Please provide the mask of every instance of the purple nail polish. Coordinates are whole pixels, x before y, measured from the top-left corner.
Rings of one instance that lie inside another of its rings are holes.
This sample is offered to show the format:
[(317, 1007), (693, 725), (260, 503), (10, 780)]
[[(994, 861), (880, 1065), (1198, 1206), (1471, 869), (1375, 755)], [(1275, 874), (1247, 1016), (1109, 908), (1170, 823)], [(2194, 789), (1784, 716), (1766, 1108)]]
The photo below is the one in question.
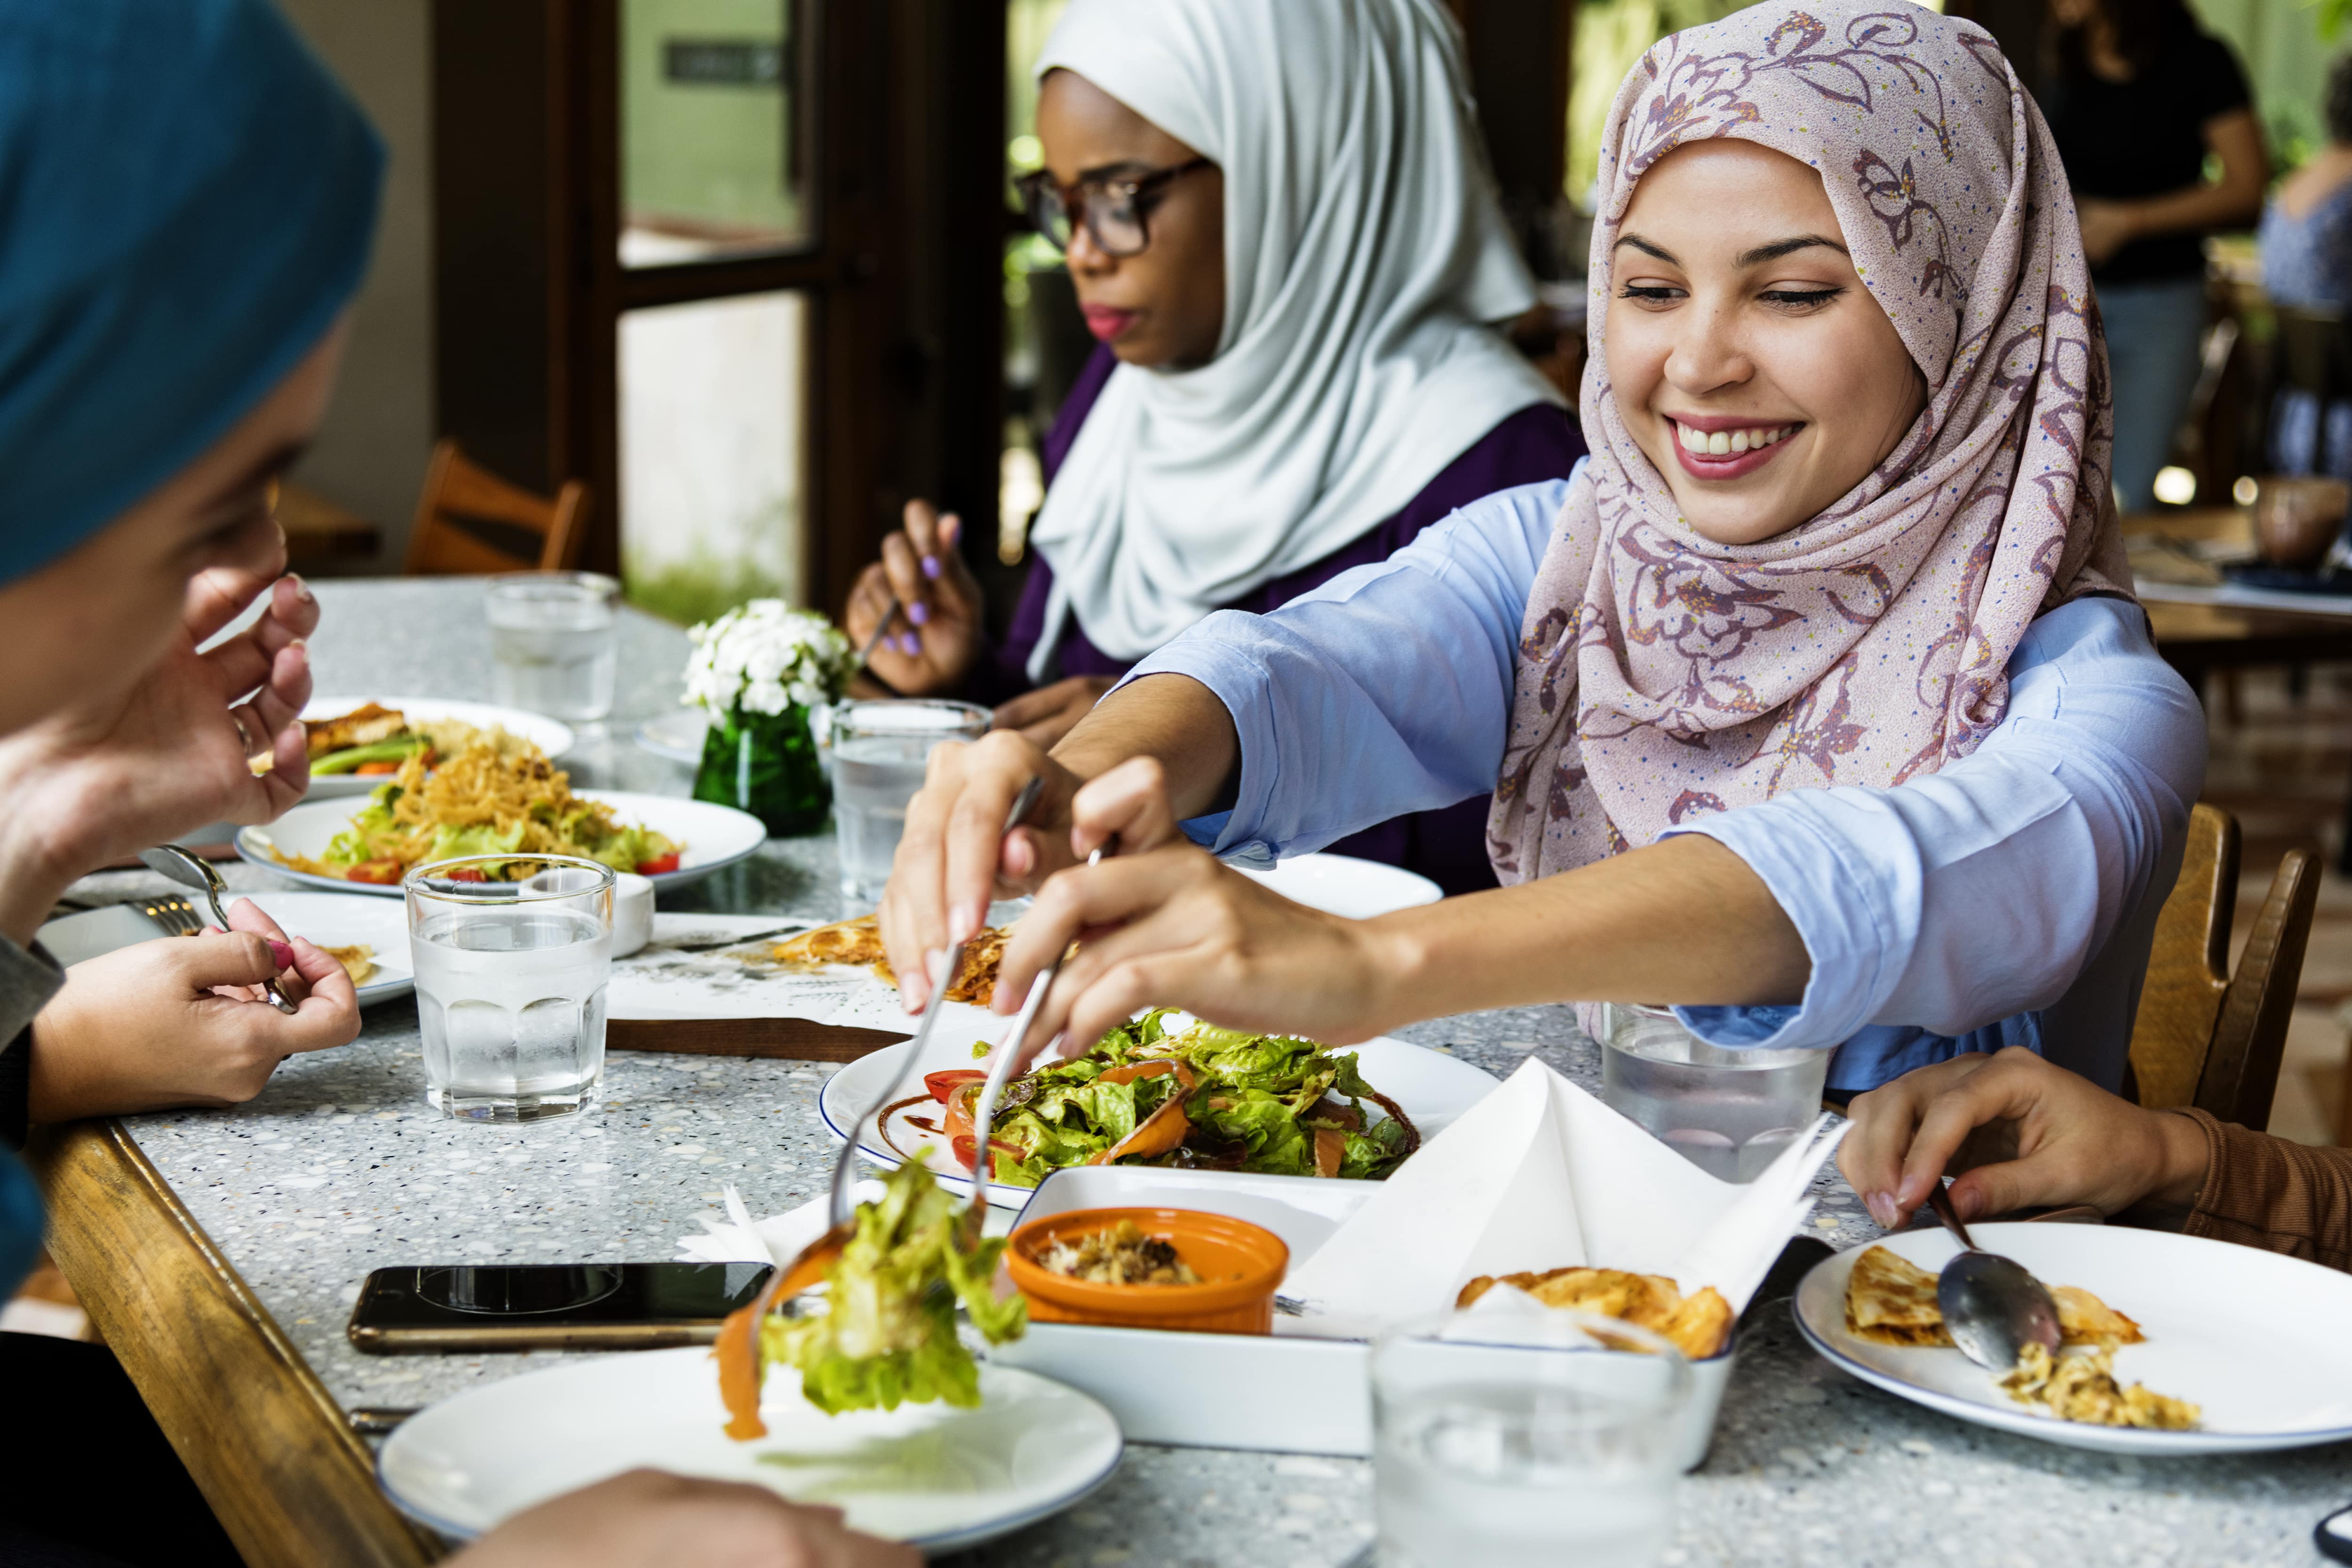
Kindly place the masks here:
[(937, 556), (927, 554), (920, 558), (920, 565), (923, 574), (928, 578), (935, 580), (941, 576), (943, 569), (941, 563)]
[(919, 655), (921, 651), (920, 640), (914, 633), (902, 634), (898, 640), (901, 651), (908, 657), (915, 657)]
[(917, 626), (926, 626), (930, 616), (928, 607), (922, 601), (914, 601), (906, 605), (906, 613), (908, 620)]

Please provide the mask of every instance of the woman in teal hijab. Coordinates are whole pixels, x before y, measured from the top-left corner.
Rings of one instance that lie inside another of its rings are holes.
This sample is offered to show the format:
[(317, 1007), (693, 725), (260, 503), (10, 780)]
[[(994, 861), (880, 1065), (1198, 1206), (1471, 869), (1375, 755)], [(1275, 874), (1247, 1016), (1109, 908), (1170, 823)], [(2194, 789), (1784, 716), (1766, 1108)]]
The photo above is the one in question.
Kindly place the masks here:
[[(318, 605), (285, 563), (268, 489), (319, 426), (341, 345), (341, 316), (366, 264), (383, 156), (364, 120), (266, 0), (0, 0), (0, 618), (10, 657), (0, 677), (0, 1144), (21, 1143), (26, 1121), (250, 1097), (287, 1053), (348, 1042), (357, 1031), (356, 1000), (340, 965), (240, 904), (232, 932), (146, 943), (60, 976), (32, 938), (65, 885), (95, 867), (212, 820), (266, 821), (301, 795), (309, 771), (299, 717), (311, 683), (301, 640), (317, 625)], [(0, 1333), (0, 1392), (42, 1438), (0, 1468), (0, 1560), (14, 1564), (231, 1564), (240, 1560), (103, 1347)], [(912, 1551), (849, 1533), (833, 1510), (795, 1508), (767, 1490), (635, 1472), (546, 1505), (491, 1533), (457, 1561), (481, 1568), (790, 1561), (857, 1568), (914, 1568)], [(26, 1171), (0, 1147), (0, 1300), (15, 1289), (40, 1241), (39, 1203)], [(292, 1017), (248, 998), (246, 988), (275, 973), (301, 1002)], [(137, 1508), (85, 1507), (100, 1475)], [(239, 635), (196, 651), (258, 603), (259, 616)], [(121, 960), (92, 986), (83, 972)]]

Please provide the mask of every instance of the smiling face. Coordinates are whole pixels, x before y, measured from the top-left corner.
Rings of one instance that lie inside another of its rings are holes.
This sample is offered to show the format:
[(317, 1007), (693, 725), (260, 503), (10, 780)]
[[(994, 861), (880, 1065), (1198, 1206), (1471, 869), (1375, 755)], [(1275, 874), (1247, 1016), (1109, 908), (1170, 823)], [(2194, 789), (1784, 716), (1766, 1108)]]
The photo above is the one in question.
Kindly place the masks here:
[(1808, 522), (1853, 488), (1893, 451), (1925, 405), (1926, 384), (1888, 317), (1861, 284), (1818, 174), (1796, 160), (1742, 140), (1717, 139), (1685, 144), (1654, 163), (1637, 185), (1612, 255), (1605, 360), (1618, 411), (1633, 439), (1666, 481), (1685, 521), (1717, 544), (1756, 543)]
[[(1066, 257), (1088, 329), (1125, 363), (1181, 371), (1207, 363), (1217, 353), (1225, 309), (1222, 173), (1211, 166), (1177, 178), (1146, 198), (1144, 221), (1150, 242), (1139, 254), (1122, 258), (1104, 253), (1083, 224), (1075, 225)], [(1086, 79), (1066, 68), (1049, 72), (1041, 87), (1036, 113), (1037, 133), (1052, 179), (1066, 189), (1087, 178), (1137, 177), (1193, 163), (1199, 153)]]

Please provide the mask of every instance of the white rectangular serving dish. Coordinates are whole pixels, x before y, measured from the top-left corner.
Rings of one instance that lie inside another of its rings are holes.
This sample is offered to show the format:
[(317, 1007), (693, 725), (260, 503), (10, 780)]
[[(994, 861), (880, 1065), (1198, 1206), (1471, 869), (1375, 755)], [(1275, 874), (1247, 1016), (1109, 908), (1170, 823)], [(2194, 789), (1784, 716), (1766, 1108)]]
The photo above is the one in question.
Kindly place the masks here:
[[(1299, 1319), (1276, 1314), (1270, 1337), (1032, 1322), (1024, 1338), (989, 1350), (990, 1358), (1055, 1378), (1103, 1402), (1131, 1441), (1363, 1458), (1372, 1451), (1368, 1342), (1314, 1337)], [(1293, 1177), (1123, 1166), (1084, 1166), (1058, 1171), (1045, 1179), (1022, 1210), (1015, 1225), (1075, 1209), (1158, 1205), (1219, 1213), (1263, 1226), (1286, 1243), (1294, 1270), (1369, 1198), (1367, 1184)], [(1724, 1352), (1692, 1366), (1696, 1380), (1682, 1441), (1685, 1469), (1703, 1460), (1737, 1354), (1737, 1342)]]

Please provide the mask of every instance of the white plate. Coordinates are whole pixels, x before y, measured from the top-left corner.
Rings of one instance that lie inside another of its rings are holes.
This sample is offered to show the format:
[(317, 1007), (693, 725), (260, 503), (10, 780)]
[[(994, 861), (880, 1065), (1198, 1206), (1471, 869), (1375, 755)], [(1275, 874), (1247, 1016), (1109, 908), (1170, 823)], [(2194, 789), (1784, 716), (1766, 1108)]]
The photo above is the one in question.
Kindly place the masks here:
[(849, 1526), (942, 1553), (986, 1542), (1070, 1507), (1107, 1479), (1118, 1465), (1123, 1440), (1110, 1415), (1095, 1400), (1035, 1373), (984, 1364), (980, 1374), (983, 1404), (971, 1411), (937, 1404), (829, 1416), (803, 1401), (790, 1371), (771, 1373), (761, 1409), (769, 1436), (741, 1444), (726, 1437), (715, 1364), (706, 1346), (610, 1355), (488, 1383), (430, 1406), (395, 1429), (378, 1455), (378, 1479), (395, 1506), (443, 1534), (468, 1539), (548, 1499), (637, 1467), (768, 1487), (787, 1497), (844, 1508)]
[[(1859, 1340), (1843, 1327), (1846, 1281), (1861, 1247), (1825, 1259), (1806, 1275), (1792, 1305), (1800, 1327), (1822, 1355), (1866, 1382), (1914, 1402), (1976, 1424), (2080, 1448), (2146, 1455), (2189, 1455), (2271, 1450), (2330, 1443), (2352, 1437), (2352, 1346), (2343, 1329), (2352, 1319), (2352, 1276), (2277, 1254), (2205, 1238), (2119, 1226), (2006, 1223), (1971, 1226), (1981, 1247), (2013, 1258), (2048, 1284), (2079, 1286), (2141, 1325), (2147, 1342), (2118, 1349), (2114, 1365), (2118, 1379), (2203, 1405), (2202, 1426), (2186, 1433), (2114, 1428), (2067, 1422), (2027, 1411), (1996, 1388), (1993, 1375), (1950, 1348), (1892, 1347)], [(1958, 1245), (1940, 1229), (1903, 1232), (1880, 1243), (1920, 1268), (1939, 1271)]]
[(1311, 853), (1284, 859), (1270, 870), (1236, 869), (1297, 902), (1345, 918), (1365, 919), (1407, 908), (1437, 902), (1444, 897), (1441, 888), (1430, 879), (1393, 866), (1352, 857), (1324, 853)]
[[(596, 790), (578, 790), (576, 796), (610, 805), (622, 823), (646, 826), (684, 846), (679, 870), (651, 877), (657, 890), (688, 885), (755, 853), (765, 840), (765, 828), (757, 817), (734, 808), (673, 796)], [(402, 897), (399, 886), (356, 883), (295, 870), (271, 857), (272, 844), (289, 855), (319, 858), (335, 837), (344, 830), (362, 803), (346, 798), (300, 803), (267, 827), (245, 827), (235, 841), (240, 858), (299, 883), (331, 890)]]
[[(416, 720), (449, 720), (484, 729), (498, 728), (537, 744), (551, 762), (565, 756), (575, 743), (574, 732), (563, 723), (542, 715), (511, 708), (420, 697), (389, 696), (362, 697), (317, 696), (304, 709), (302, 718), (312, 721), (340, 717), (373, 702)], [(322, 799), (365, 795), (383, 781), (383, 775), (329, 774), (312, 776), (306, 799)]]
[[(321, 946), (341, 947), (365, 943), (374, 949), (378, 969), (369, 983), (357, 990), (359, 1005), (365, 1006), (410, 994), (413, 988), (404, 908), (345, 891), (331, 893), (272, 889), (226, 896), (223, 906), (231, 908), (238, 898), (248, 899), (291, 935), (302, 936)], [(39, 932), (41, 942), (60, 963), (71, 964), (164, 934), (136, 908), (124, 904), (80, 912), (47, 922)], [(201, 913), (206, 911), (200, 897), (191, 894)]]
[[(1341, 1049), (1355, 1053), (1365, 1082), (1398, 1102), (1426, 1142), (1499, 1085), (1480, 1068), (1435, 1050), (1381, 1037)], [(846, 1138), (851, 1121), (888, 1088), (911, 1041), (862, 1057), (828, 1079), (820, 1092), (819, 1113), (835, 1139)], [(931, 1164), (942, 1185), (961, 1194), (969, 1194), (972, 1180), (954, 1163), (947, 1137), (904, 1125), (905, 1110), (893, 1120), (892, 1135), (903, 1148), (936, 1148)], [(932, 1039), (920, 1072), (972, 1067), (972, 1040), (942, 1029)], [(900, 1163), (868, 1117), (859, 1128), (858, 1149), (869, 1161), (889, 1169)], [(1023, 1208), (1035, 1189), (992, 1183), (989, 1202), (1001, 1207)], [(919, 1072), (899, 1097), (924, 1092)], [(1382, 1114), (1375, 1105), (1366, 1106), (1375, 1119)]]
[(657, 755), (689, 765), (699, 764), (709, 728), (709, 718), (702, 710), (692, 708), (681, 708), (640, 723), (634, 734), (637, 745)]

